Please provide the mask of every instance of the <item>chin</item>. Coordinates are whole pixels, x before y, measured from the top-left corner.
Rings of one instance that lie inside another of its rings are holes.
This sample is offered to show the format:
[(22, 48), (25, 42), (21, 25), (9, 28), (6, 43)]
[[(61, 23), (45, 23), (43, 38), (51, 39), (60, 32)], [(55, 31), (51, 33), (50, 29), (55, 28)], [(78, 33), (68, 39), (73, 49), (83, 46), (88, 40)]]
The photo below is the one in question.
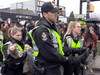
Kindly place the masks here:
[(17, 40), (20, 41), (22, 40)]

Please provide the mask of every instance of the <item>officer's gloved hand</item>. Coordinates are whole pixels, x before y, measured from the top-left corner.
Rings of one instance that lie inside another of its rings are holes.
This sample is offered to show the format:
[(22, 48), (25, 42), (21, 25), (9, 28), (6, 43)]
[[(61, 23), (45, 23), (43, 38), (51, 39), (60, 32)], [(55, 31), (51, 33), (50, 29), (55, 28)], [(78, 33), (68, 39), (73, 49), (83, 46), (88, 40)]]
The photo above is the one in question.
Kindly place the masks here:
[(79, 48), (69, 48), (69, 54), (79, 53), (77, 52), (79, 52)]
[(23, 53), (23, 57), (26, 58), (27, 56), (27, 52), (25, 50)]
[(76, 53), (80, 53), (78, 54), (84, 53), (87, 47), (81, 47), (79, 48), (69, 48), (69, 53), (71, 54)]
[(81, 54), (85, 52), (87, 48), (88, 47), (80, 47), (79, 50), (79, 54)]
[[(73, 56), (68, 56), (67, 59), (68, 57), (67, 62), (68, 63), (71, 64), (75, 64), (77, 62), (74, 62), (73, 58), (75, 57)], [(66, 63), (64, 64), (65, 66), (66, 64)]]

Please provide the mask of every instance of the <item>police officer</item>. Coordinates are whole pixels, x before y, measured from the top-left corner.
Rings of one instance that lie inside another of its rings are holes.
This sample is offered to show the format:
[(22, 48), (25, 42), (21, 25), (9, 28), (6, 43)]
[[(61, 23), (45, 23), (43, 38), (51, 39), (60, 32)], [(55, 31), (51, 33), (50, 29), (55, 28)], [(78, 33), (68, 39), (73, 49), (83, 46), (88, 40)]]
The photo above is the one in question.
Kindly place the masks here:
[(6, 61), (5, 60), (7, 67), (6, 68), (5, 75), (24, 75), (23, 72), (23, 60), (25, 60), (27, 55), (26, 53), (23, 53), (23, 56), (17, 59), (15, 59), (10, 55), (10, 51), (13, 51), (15, 48), (11, 47), (12, 44), (15, 44), (15, 47), (18, 47), (16, 48), (20, 51), (24, 51), (25, 49), (24, 45), (21, 41), (22, 35), (21, 30), (18, 28), (14, 28), (11, 30), (11, 34), (10, 41), (5, 43), (4, 47), (3, 48)]
[[(87, 48), (85, 44), (84, 38), (80, 35), (81, 26), (79, 22), (73, 22), (69, 23), (68, 29), (64, 37), (64, 52), (66, 53), (65, 56), (70, 56), (77, 57), (78, 55), (82, 55), (85, 51)], [(76, 63), (69, 63), (64, 65), (64, 75), (72, 75), (74, 72), (74, 75), (78, 75), (82, 74), (82, 72), (81, 68), (80, 63), (85, 63), (83, 62), (80, 62)]]
[(62, 63), (66, 63), (68, 61), (77, 62), (83, 60), (83, 61), (87, 58), (88, 54), (89, 53), (84, 53), (84, 55), (82, 55), (87, 57), (85, 59), (81, 59), (82, 57), (83, 56), (78, 57), (80, 56), (70, 59), (72, 58), (66, 57), (65, 58), (64, 53), (62, 47), (62, 43), (61, 38), (57, 31), (55, 25), (56, 20), (57, 22), (57, 11), (61, 9), (59, 8), (54, 8), (51, 2), (46, 2), (42, 5), (41, 9), (43, 17), (39, 20), (36, 27), (30, 31), (29, 30), (29, 34), (32, 39), (33, 46), (34, 52), (34, 56), (35, 54), (37, 62), (36, 65), (41, 69), (40, 73), (38, 70), (35, 71), (36, 75), (42, 75), (40, 74), (49, 75), (61, 75), (59, 68), (60, 67)]
[(3, 51), (3, 44), (5, 44), (7, 40), (6, 39), (4, 36), (2, 31), (1, 30), (1, 26), (3, 23), (4, 22), (0, 22), (0, 66), (5, 59), (3, 59), (4, 52)]

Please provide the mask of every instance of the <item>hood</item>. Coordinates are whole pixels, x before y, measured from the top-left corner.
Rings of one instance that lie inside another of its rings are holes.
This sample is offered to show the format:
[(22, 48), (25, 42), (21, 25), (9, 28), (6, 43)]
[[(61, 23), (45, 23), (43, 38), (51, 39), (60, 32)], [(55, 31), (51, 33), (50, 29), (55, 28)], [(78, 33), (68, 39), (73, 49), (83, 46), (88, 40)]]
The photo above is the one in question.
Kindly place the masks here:
[(44, 18), (46, 17), (43, 17), (38, 21), (36, 26), (38, 26), (42, 25), (50, 29), (52, 29), (56, 31), (57, 31), (55, 24), (56, 25), (54, 22), (52, 26), (50, 23)]

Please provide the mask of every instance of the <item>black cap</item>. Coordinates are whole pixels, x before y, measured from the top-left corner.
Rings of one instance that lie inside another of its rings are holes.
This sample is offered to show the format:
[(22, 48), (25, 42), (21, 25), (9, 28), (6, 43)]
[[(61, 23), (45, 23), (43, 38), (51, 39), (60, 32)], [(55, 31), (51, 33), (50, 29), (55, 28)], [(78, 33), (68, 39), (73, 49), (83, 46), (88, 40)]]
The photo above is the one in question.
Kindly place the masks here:
[(50, 2), (46, 2), (42, 5), (41, 10), (43, 12), (58, 12), (56, 11), (61, 10), (61, 8), (54, 8), (53, 4)]

